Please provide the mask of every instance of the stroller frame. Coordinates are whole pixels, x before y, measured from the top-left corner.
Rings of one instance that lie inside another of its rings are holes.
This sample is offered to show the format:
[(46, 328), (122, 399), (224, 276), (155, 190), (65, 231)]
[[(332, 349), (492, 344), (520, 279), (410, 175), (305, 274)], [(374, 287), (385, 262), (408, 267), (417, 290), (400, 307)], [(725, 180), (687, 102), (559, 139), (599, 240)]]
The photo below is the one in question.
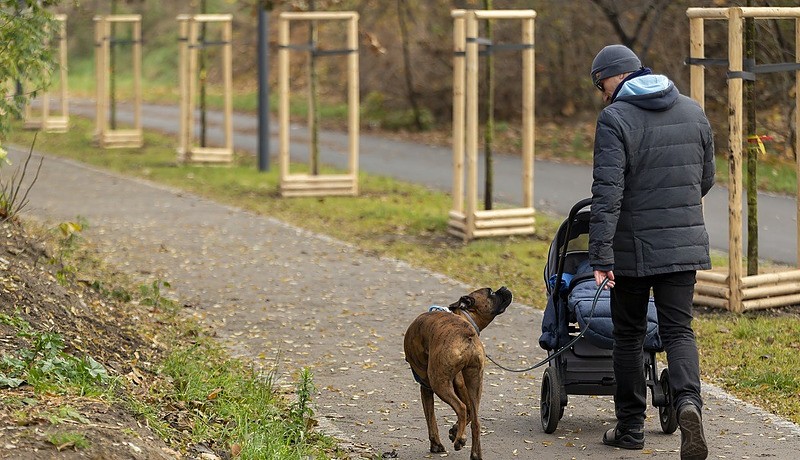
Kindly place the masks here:
[[(614, 395), (616, 385), (613, 370), (612, 350), (598, 347), (583, 336), (565, 350), (548, 350), (548, 358), (557, 353), (561, 354), (550, 361), (542, 377), (540, 401), (540, 415), (542, 428), (547, 434), (554, 433), (568, 403), (568, 395)], [(580, 330), (578, 324), (570, 322), (568, 316), (561, 311), (559, 302), (567, 302), (565, 294), (560, 293), (567, 257), (575, 259), (584, 255), (588, 256), (588, 251), (570, 251), (570, 242), (583, 235), (588, 235), (589, 218), (590, 212), (583, 209), (591, 205), (591, 197), (578, 202), (571, 208), (568, 218), (559, 228), (552, 244), (549, 256), (555, 255), (557, 271), (553, 289), (549, 283), (552, 268), (549, 259), (543, 271), (549, 296), (562, 296), (562, 298), (553, 298), (557, 324), (566, 327), (569, 337), (559, 338), (559, 347), (579, 336)], [(658, 410), (662, 431), (667, 434), (675, 432), (678, 426), (677, 419), (669, 384), (669, 370), (664, 368), (659, 378), (655, 351), (644, 350), (644, 371), (646, 383), (652, 394), (652, 403)]]

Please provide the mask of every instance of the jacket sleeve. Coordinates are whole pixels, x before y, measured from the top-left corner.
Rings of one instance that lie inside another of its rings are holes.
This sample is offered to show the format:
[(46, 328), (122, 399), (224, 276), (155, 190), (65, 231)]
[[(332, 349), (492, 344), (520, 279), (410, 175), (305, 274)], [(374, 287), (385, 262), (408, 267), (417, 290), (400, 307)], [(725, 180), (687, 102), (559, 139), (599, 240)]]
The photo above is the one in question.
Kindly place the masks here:
[(592, 201), (590, 218), (589, 239), (589, 261), (592, 267), (613, 267), (614, 262), (613, 241), (617, 226), (625, 182), (626, 153), (620, 126), (608, 110), (603, 110), (598, 118), (595, 137), (593, 163)]
[(702, 135), (704, 152), (703, 177), (702, 176), (701, 188), (702, 196), (705, 196), (715, 183), (715, 163), (713, 133), (708, 121), (706, 118), (705, 123), (702, 127), (703, 131)]

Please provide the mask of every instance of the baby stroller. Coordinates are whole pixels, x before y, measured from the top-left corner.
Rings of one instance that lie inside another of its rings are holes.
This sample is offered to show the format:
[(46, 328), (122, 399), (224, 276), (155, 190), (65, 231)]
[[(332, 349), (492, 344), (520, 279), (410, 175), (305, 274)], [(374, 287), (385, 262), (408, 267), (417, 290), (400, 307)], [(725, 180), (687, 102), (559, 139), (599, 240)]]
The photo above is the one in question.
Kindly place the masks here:
[[(580, 200), (573, 206), (566, 221), (561, 224), (550, 247), (544, 273), (548, 296), (539, 343), (548, 353), (549, 358), (556, 354), (543, 374), (540, 401), (541, 424), (545, 433), (553, 433), (562, 417), (570, 395), (613, 395), (615, 388), (612, 357), (613, 339), (609, 290), (602, 290), (593, 308), (593, 303), (597, 288), (592, 269), (588, 262), (588, 239), (591, 198)], [(652, 393), (652, 403), (657, 409), (663, 433), (672, 434), (678, 426), (670, 392), (668, 369), (663, 369), (659, 379), (655, 353), (662, 351), (655, 306), (651, 297), (647, 315), (648, 325), (644, 348), (644, 370), (646, 382)]]

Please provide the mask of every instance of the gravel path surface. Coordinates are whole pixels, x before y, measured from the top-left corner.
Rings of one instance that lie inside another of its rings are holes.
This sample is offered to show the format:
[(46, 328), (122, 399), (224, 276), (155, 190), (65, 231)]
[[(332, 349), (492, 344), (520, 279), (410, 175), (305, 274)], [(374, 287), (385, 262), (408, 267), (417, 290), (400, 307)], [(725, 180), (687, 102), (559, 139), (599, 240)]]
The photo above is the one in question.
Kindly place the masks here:
[[(216, 331), (217, 336), (235, 353), (267, 368), (277, 368), (281, 384), (292, 385), (294, 374), (305, 365), (312, 368), (318, 391), (315, 410), (323, 429), (352, 447), (357, 458), (395, 451), (400, 459), (439, 458), (430, 454), (418, 389), (403, 358), (402, 335), (413, 318), (433, 304), (447, 304), (475, 288), (395, 260), (377, 258), (329, 237), (308, 232), (267, 217), (260, 216), (145, 181), (125, 178), (63, 159), (47, 157), (37, 186), (32, 191), (27, 215), (51, 224), (83, 216), (90, 223), (85, 235), (97, 245), (111, 263), (147, 282), (157, 279), (171, 282), (171, 294), (187, 304), (186, 311)], [(614, 421), (612, 401), (606, 397), (573, 396), (555, 434), (545, 435), (540, 428), (538, 403), (542, 369), (520, 374), (505, 372), (490, 363), (485, 376), (481, 415), (484, 429), (483, 450), (486, 459), (531, 458), (677, 458), (680, 435), (662, 435), (655, 408), (649, 408), (645, 451), (619, 451), (601, 445), (602, 432)], [(704, 387), (706, 431), (711, 450), (710, 458), (796, 458), (800, 445), (800, 427), (735, 399), (709, 384)], [(545, 356), (537, 344), (542, 312), (516, 302), (481, 335), (489, 354), (509, 367), (523, 367)], [(437, 415), (445, 433), (455, 417), (438, 402)], [(468, 448), (457, 453), (446, 443), (449, 458), (468, 458)], [(11, 148), (11, 158), (17, 165), (23, 153)]]

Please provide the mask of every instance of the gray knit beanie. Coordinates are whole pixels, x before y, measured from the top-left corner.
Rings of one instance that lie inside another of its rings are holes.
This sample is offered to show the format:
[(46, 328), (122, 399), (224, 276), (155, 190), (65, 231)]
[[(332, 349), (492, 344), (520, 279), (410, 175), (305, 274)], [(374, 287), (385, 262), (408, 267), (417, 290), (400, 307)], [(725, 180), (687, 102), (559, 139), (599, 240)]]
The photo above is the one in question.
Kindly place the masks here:
[(626, 46), (625, 45), (609, 45), (600, 50), (592, 62), (591, 75), (593, 83), (596, 87), (600, 80), (625, 73), (637, 71), (642, 67), (641, 61), (633, 51)]

